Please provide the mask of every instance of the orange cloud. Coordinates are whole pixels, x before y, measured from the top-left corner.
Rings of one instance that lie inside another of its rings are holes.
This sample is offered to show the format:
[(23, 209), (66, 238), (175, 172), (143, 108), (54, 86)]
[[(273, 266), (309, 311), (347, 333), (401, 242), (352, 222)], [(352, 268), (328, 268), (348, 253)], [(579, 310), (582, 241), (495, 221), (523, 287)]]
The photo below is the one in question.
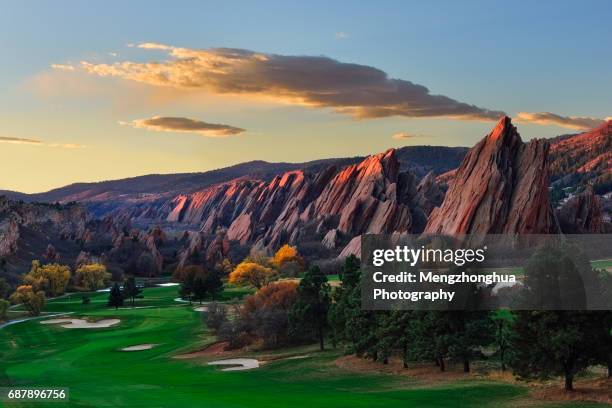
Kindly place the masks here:
[(247, 50), (226, 48), (198, 49), (179, 48), (157, 43), (142, 43), (138, 48), (166, 51), (170, 58), (161, 62), (138, 62), (126, 61), (109, 64), (101, 64), (84, 61), (79, 65), (85, 72), (102, 77), (115, 77), (161, 87), (202, 90), (214, 94), (224, 94), (258, 96), (298, 105), (332, 109), (336, 112), (350, 115), (356, 118), (373, 118), (394, 116), (415, 117), (445, 117), (467, 120), (495, 120), (504, 112), (491, 110), (458, 101), (443, 95), (432, 95), (427, 87), (405, 80), (389, 78), (385, 72), (370, 66), (340, 62), (331, 58), (316, 56), (291, 56), (259, 53)]
[(246, 130), (244, 129), (222, 124), (209, 123), (199, 120), (181, 117), (164, 117), (157, 116), (147, 119), (134, 120), (130, 122), (120, 122), (120, 124), (128, 125), (133, 127), (157, 131), (170, 132), (180, 132), (195, 133), (209, 137), (225, 137), (242, 133)]
[(516, 118), (516, 122), (521, 123), (531, 123), (541, 125), (553, 125), (565, 128), (577, 130), (586, 130), (594, 128), (602, 124), (607, 119), (600, 119), (591, 117), (569, 116), (563, 116), (548, 112), (519, 112)]

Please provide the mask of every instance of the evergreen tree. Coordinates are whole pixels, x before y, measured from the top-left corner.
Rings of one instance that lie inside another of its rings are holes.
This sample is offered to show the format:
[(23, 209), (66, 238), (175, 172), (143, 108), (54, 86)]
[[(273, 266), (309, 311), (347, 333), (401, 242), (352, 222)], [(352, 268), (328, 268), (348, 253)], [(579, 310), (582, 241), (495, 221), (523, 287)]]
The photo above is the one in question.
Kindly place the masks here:
[(110, 291), (108, 302), (108, 306), (113, 307), (115, 307), (115, 309), (118, 309), (118, 307), (123, 305), (124, 299), (123, 295), (118, 283), (116, 281)]
[(341, 269), (339, 276), (341, 280), (341, 286), (335, 287), (332, 293), (332, 303), (329, 313), (329, 323), (331, 330), (331, 339), (335, 348), (339, 342), (351, 340), (350, 332), (347, 331), (347, 322), (349, 312), (355, 307), (360, 308), (360, 298), (358, 306), (351, 303), (352, 299), (353, 291), (358, 285), (360, 281), (360, 266), (359, 259), (352, 255), (345, 259), (345, 263)]
[(454, 311), (445, 313), (451, 313), (448, 326), (450, 330), (447, 334), (449, 347), (449, 356), (463, 361), (463, 372), (470, 372), (470, 362), (476, 357), (481, 356), (480, 348), (489, 344), (494, 340), (494, 324), (489, 311)]
[(299, 285), (297, 290), (298, 294), (296, 302), (292, 308), (290, 315), (290, 325), (294, 334), (311, 337), (314, 332), (319, 341), (320, 349), (324, 351), (324, 340), (325, 332), (328, 327), (328, 312), (331, 304), (330, 287), (328, 283), (326, 275), (321, 272), (318, 266), (313, 266), (306, 272)]
[(565, 379), (565, 389), (569, 391), (573, 390), (573, 381), (575, 376), (590, 365), (603, 361), (610, 349), (610, 320), (605, 313), (582, 311), (517, 311), (511, 343), (512, 354), (511, 363), (514, 373), (521, 378), (535, 378), (546, 379), (556, 375), (562, 375)]

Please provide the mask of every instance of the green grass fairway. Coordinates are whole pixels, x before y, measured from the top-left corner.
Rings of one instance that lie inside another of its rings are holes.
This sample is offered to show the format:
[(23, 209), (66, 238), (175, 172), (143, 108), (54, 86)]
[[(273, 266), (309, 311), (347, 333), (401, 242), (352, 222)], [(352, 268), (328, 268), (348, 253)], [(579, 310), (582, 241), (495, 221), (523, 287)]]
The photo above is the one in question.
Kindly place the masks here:
[[(526, 388), (498, 382), (460, 381), (450, 386), (427, 387), (405, 378), (401, 379), (388, 375), (362, 375), (343, 371), (332, 364), (339, 352), (312, 353), (312, 357), (301, 360), (282, 360), (268, 363), (257, 370), (238, 372), (222, 372), (199, 361), (172, 359), (172, 355), (199, 347), (213, 340), (201, 324), (201, 314), (185, 303), (175, 302), (177, 287), (145, 289), (145, 298), (137, 301), (138, 309), (108, 309), (105, 305), (108, 293), (92, 293), (90, 305), (81, 305), (80, 294), (49, 301), (47, 312), (75, 312), (71, 317), (120, 318), (122, 323), (115, 327), (99, 329), (66, 329), (53, 325), (42, 325), (38, 319), (8, 326), (0, 330), (0, 387), (70, 387), (70, 407), (196, 407), (215, 408), (262, 407), (327, 407), (367, 408), (418, 407), (484, 407), (521, 406), (527, 397)], [(160, 344), (151, 350), (121, 353), (120, 348), (144, 343)], [(37, 403), (4, 404), (17, 407), (66, 406), (61, 403)], [(232, 289), (224, 292), (223, 299), (228, 300), (246, 294), (243, 289)]]

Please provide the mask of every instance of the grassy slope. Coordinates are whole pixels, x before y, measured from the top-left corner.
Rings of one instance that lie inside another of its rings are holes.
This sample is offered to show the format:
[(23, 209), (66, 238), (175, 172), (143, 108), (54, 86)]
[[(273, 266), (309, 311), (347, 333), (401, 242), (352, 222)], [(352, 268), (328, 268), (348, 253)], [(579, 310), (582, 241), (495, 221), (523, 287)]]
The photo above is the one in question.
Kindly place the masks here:
[[(150, 308), (112, 310), (105, 307), (107, 293), (93, 294), (91, 305), (80, 305), (80, 295), (50, 301), (47, 310), (54, 312), (74, 311), (94, 318), (115, 317), (122, 319), (119, 326), (105, 329), (67, 329), (34, 321), (13, 325), (0, 330), (0, 386), (23, 386), (70, 387), (70, 407), (122, 406), (127, 407), (270, 407), (281, 406), (304, 407), (404, 407), (408, 406), (447, 407), (520, 405), (526, 394), (526, 388), (495, 382), (459, 381), (451, 386), (423, 387), (392, 376), (368, 374), (360, 375), (343, 371), (331, 364), (337, 352), (317, 353), (309, 359), (270, 362), (258, 370), (226, 373), (193, 360), (175, 360), (170, 355), (200, 346), (212, 340), (201, 324), (201, 315), (186, 304), (175, 302), (176, 287), (146, 289), (144, 299), (138, 301), (138, 306), (155, 306)], [(120, 352), (119, 348), (143, 343), (158, 343), (154, 349), (138, 352)], [(242, 290), (224, 292), (225, 299), (244, 295)], [(34, 403), (9, 406), (59, 406), (55, 404)]]

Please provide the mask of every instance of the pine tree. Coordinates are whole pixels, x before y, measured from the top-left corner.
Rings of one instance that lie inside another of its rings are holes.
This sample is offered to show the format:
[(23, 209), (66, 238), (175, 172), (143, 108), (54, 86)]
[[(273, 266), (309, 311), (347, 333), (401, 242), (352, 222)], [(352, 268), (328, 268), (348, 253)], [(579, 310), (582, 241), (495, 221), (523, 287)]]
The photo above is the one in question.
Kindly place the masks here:
[(123, 305), (124, 300), (123, 295), (118, 283), (116, 281), (110, 291), (108, 302), (108, 306), (113, 307), (115, 307), (115, 309), (118, 309), (118, 307)]
[(298, 287), (298, 297), (290, 313), (290, 322), (294, 335), (312, 336), (313, 332), (319, 341), (320, 349), (324, 351), (324, 342), (325, 332), (328, 327), (328, 312), (331, 304), (330, 289), (326, 275), (322, 273), (318, 266), (312, 266), (305, 274)]

